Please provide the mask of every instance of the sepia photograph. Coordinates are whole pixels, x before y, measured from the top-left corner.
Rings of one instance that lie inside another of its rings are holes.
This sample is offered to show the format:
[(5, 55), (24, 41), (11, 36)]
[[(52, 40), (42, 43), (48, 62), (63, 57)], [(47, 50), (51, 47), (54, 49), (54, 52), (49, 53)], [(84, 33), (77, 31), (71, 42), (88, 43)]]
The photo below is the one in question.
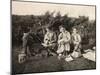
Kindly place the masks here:
[(27, 1), (19, 1), (13, 0), (15, 1), (11, 1), (11, 27), (12, 43), (12, 47), (11, 54), (12, 52), (11, 59), (12, 57), (11, 64), (12, 75), (21, 74), (39, 73), (54, 72), (61, 72), (70, 71), (89, 70), (95, 70), (96, 68), (96, 5), (90, 5), (74, 4), (45, 2)]

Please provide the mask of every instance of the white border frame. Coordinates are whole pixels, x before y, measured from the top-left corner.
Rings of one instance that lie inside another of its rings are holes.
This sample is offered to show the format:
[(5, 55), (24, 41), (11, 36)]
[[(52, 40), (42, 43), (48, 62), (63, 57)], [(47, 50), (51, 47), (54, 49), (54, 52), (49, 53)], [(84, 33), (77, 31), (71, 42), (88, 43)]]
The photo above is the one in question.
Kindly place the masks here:
[[(0, 14), (0, 75), (9, 75), (10, 73), (10, 54), (11, 56), (10, 52), (11, 54), (10, 48), (11, 50), (10, 43), (11, 39), (10, 38), (10, 33), (11, 35), (10, 30), (11, 32), (10, 25), (11, 27), (10, 20), (10, 0), (0, 0), (0, 11), (1, 9)], [(97, 44), (96, 42), (97, 46), (96, 44), (97, 50), (96, 49), (97, 53), (96, 51), (97, 55), (97, 66), (96, 68), (98, 69), (94, 70), (90, 70), (78, 71), (72, 71), (62, 72), (44, 73), (40, 73), (38, 74), (45, 75), (53, 75), (51, 74), (56, 75), (56, 74), (60, 75), (64, 75), (68, 74), (71, 75), (75, 74), (80, 75), (80, 74), (85, 75), (85, 74), (87, 75), (91, 74), (92, 75), (98, 75), (100, 70), (100, 49), (99, 51), (100, 47), (99, 45), (100, 41), (100, 37), (99, 33), (100, 29), (99, 30), (100, 24), (99, 26), (100, 22), (100, 0), (54, 0), (56, 1), (52, 0), (27, 0), (28, 1), (38, 1), (49, 2), (60, 3), (79, 4), (92, 5), (96, 5), (97, 13), (95, 14), (97, 14), (96, 18), (97, 16), (96, 21), (96, 32), (97, 32), (96, 36)], [(26, 74), (28, 75), (32, 75), (34, 74)], [(39, 75), (37, 74), (39, 73), (35, 74), (34, 75)], [(25, 1), (27, 1), (25, 0), (23, 0)]]

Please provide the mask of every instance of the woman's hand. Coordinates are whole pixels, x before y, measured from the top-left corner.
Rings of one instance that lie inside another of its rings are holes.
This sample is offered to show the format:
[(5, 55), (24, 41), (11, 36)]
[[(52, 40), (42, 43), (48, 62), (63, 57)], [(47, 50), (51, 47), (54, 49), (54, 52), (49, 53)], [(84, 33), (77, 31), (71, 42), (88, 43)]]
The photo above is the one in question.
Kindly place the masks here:
[(62, 39), (58, 41), (58, 44), (64, 44), (64, 40)]

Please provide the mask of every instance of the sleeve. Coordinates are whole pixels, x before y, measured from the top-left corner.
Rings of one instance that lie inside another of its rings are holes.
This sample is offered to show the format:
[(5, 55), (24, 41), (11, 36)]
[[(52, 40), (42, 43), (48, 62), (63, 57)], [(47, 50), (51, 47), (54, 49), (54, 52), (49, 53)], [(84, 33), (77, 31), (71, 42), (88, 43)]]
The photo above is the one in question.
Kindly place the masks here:
[(56, 42), (57, 41), (57, 37), (56, 33), (53, 34), (53, 38), (52, 42)]
[(62, 39), (62, 34), (60, 33), (58, 37), (58, 45), (61, 41)]
[(80, 44), (81, 41), (81, 37), (78, 33), (78, 40)]
[(69, 32), (67, 34), (66, 32), (66, 37), (65, 41), (68, 42), (71, 40), (71, 36)]
[(71, 42), (75, 41), (74, 40), (74, 37), (72, 32), (71, 38)]
[(45, 33), (44, 40), (44, 44), (47, 40), (47, 35)]

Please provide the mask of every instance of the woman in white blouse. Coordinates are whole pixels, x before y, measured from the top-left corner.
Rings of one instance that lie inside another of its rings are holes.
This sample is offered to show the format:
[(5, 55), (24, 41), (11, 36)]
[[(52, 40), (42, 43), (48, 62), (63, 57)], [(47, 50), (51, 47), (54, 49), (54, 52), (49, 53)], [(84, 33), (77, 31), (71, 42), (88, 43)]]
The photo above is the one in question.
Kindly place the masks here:
[(62, 26), (59, 27), (60, 33), (58, 37), (58, 48), (57, 53), (60, 55), (57, 57), (63, 56), (61, 55), (68, 56), (68, 52), (70, 51), (70, 41), (71, 37), (69, 32)]

